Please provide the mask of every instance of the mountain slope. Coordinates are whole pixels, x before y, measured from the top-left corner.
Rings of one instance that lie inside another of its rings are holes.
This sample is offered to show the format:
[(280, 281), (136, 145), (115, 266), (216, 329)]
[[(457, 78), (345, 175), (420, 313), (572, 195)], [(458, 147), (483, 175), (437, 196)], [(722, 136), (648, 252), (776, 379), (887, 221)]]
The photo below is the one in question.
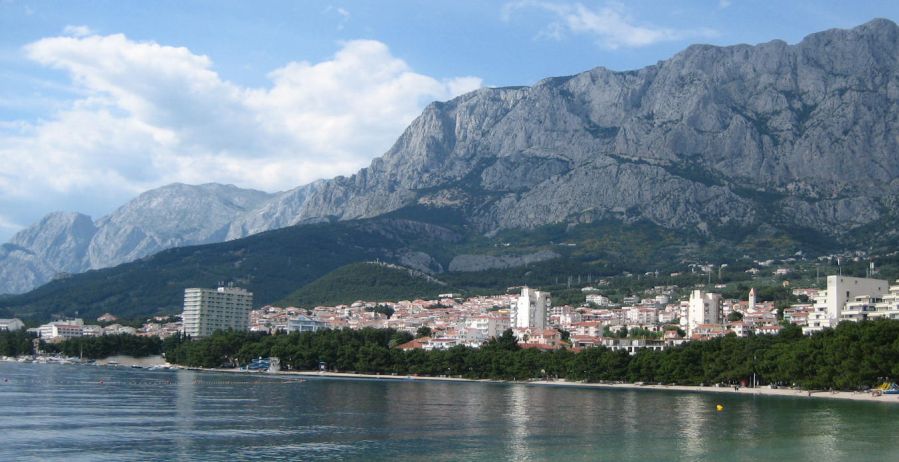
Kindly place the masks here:
[(630, 220), (646, 219), (669, 228), (691, 228), (706, 231), (714, 226), (735, 225), (751, 227), (766, 224), (813, 228), (843, 236), (853, 229), (880, 220), (897, 194), (899, 110), (899, 28), (888, 20), (876, 20), (851, 30), (831, 30), (811, 35), (795, 46), (776, 41), (756, 46), (693, 46), (664, 62), (633, 72), (614, 72), (600, 68), (570, 77), (547, 79), (530, 88), (482, 89), (447, 102), (432, 104), (414, 121), (390, 151), (354, 176), (332, 180), (305, 197), (299, 220), (333, 216), (345, 219), (375, 216), (414, 203), (458, 209), (479, 229), (527, 228), (555, 222), (575, 222), (614, 217)]
[(394, 265), (364, 262), (351, 264), (337, 269), (306, 285), (284, 298), (279, 303), (285, 306), (313, 307), (319, 305), (332, 305), (353, 303), (358, 300), (393, 301), (423, 297), (433, 298), (442, 293), (453, 292), (444, 283), (419, 272)]
[(13, 279), (0, 281), (0, 291), (18, 291), (45, 281), (58, 272), (75, 272), (129, 261), (169, 247), (234, 239), (295, 224), (370, 218), (392, 213), (438, 216), (488, 236), (508, 229), (533, 229), (544, 225), (612, 222), (649, 223), (680, 232), (695, 232), (715, 240), (732, 233), (786, 233), (799, 240), (811, 235), (826, 236), (835, 245), (853, 248), (889, 244), (899, 236), (899, 49), (899, 26), (880, 18), (850, 30), (831, 30), (813, 34), (793, 46), (777, 40), (754, 46), (692, 46), (668, 60), (635, 71), (619, 72), (598, 68), (572, 76), (546, 79), (531, 87), (481, 89), (446, 102), (431, 103), (405, 131), (390, 150), (354, 175), (325, 180), (273, 195), (217, 185), (190, 186), (176, 185), (147, 193), (97, 223), (87, 251), (82, 248), (84, 228), (57, 217), (27, 235), (1, 250), (0, 273)]
[[(645, 221), (627, 224), (611, 221), (573, 226), (558, 224), (527, 230), (505, 230), (489, 238), (455, 224), (439, 223), (447, 216), (422, 214), (420, 208), (404, 209), (380, 218), (292, 226), (222, 243), (171, 249), (134, 262), (57, 279), (25, 294), (0, 297), (0, 311), (43, 322), (57, 314), (93, 318), (107, 311), (124, 318), (180, 313), (186, 287), (212, 287), (221, 282), (233, 282), (254, 292), (254, 304), (285, 303), (303, 306), (352, 298), (403, 298), (435, 292), (496, 293), (524, 283), (547, 288), (572, 275), (611, 275), (627, 271), (639, 274), (648, 271), (679, 271), (686, 261), (737, 261), (745, 252), (761, 258), (793, 254), (797, 249), (814, 250), (816, 242), (796, 242), (784, 233), (731, 234), (728, 239), (714, 240), (694, 232), (670, 230)], [(408, 277), (408, 270), (360, 272), (354, 263), (376, 260), (415, 269), (415, 277)], [(429, 283), (429, 272), (447, 285)]]
[(272, 195), (258, 191), (241, 189), (228, 185), (209, 184), (196, 186), (172, 184), (140, 195), (111, 214), (94, 222), (87, 215), (61, 212), (51, 213), (35, 225), (16, 234), (0, 251), (0, 293), (17, 293), (24, 292), (45, 283), (61, 273), (78, 273), (91, 269), (103, 268), (134, 260), (171, 247), (219, 242), (225, 239), (231, 222), (241, 215), (270, 199)]
[(54, 314), (95, 318), (106, 311), (125, 317), (142, 316), (155, 313), (177, 313), (181, 311), (184, 289), (188, 287), (212, 287), (223, 281), (234, 282), (253, 291), (255, 304), (272, 303), (332, 270), (353, 262), (398, 258), (409, 244), (419, 243), (427, 247), (458, 238), (452, 231), (430, 225), (402, 220), (379, 220), (370, 222), (350, 222), (292, 227), (259, 234), (243, 239), (202, 246), (181, 247), (160, 252), (150, 257), (111, 268), (96, 270), (53, 281), (25, 294), (6, 297), (0, 300), (0, 310), (8, 310), (23, 318), (48, 319)]

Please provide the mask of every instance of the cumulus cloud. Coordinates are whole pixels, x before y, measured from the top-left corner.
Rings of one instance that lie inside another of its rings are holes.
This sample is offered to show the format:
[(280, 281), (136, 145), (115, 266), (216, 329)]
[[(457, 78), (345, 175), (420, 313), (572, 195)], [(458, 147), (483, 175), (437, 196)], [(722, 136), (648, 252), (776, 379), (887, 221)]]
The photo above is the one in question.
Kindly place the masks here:
[(99, 196), (120, 195), (121, 203), (140, 191), (172, 182), (220, 182), (272, 191), (286, 189), (318, 179), (352, 173), (386, 150), (428, 101), (447, 99), (482, 86), (481, 80), (474, 77), (440, 79), (414, 72), (406, 62), (392, 55), (386, 44), (371, 40), (345, 41), (331, 59), (315, 63), (305, 61), (291, 62), (269, 73), (270, 86), (250, 89), (225, 80), (215, 71), (212, 59), (185, 48), (132, 40), (121, 34), (98, 36), (87, 28), (73, 27), (66, 36), (46, 38), (25, 46), (25, 53), (33, 62), (65, 72), (82, 97), (44, 120), (0, 125), (0, 204), (5, 210), (50, 196), (82, 197), (86, 203)]
[(554, 19), (538, 33), (538, 37), (560, 40), (567, 34), (581, 34), (593, 36), (600, 46), (611, 49), (642, 47), (662, 42), (714, 36), (716, 32), (708, 28), (692, 29), (678, 29), (641, 24), (629, 15), (623, 4), (610, 2), (594, 10), (580, 3), (562, 3), (534, 0), (521, 0), (504, 4), (502, 15), (504, 20), (510, 20), (514, 13), (521, 10), (534, 9), (550, 13)]

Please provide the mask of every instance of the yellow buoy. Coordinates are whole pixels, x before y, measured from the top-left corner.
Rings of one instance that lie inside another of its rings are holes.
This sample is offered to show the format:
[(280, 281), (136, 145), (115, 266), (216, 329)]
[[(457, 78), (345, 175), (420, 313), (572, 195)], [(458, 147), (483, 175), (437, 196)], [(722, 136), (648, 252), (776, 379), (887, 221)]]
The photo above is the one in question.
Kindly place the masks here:
[(724, 406), (721, 404), (717, 404), (716, 406), (716, 410), (719, 411), (719, 412), (724, 410)]

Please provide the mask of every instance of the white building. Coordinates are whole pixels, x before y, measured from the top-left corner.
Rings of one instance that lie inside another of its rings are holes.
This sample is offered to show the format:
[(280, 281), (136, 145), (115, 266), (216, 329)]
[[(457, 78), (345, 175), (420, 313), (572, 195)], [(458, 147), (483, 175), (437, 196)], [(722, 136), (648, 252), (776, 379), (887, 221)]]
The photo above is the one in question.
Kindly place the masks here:
[(124, 326), (120, 324), (113, 324), (108, 326), (103, 329), (104, 335), (136, 335), (137, 329), (133, 327), (128, 326)]
[[(883, 294), (887, 294), (890, 287), (887, 281), (875, 279), (850, 277), (846, 276), (832, 275), (827, 277), (827, 289), (819, 292), (812, 312), (808, 314), (807, 326), (803, 328), (803, 333), (808, 334), (816, 332), (829, 327), (834, 327), (843, 319), (842, 315), (847, 303), (857, 301), (861, 303), (878, 298)], [(851, 319), (859, 319), (859, 307), (853, 307), (848, 314)]]
[(510, 317), (487, 314), (466, 319), (465, 324), (466, 328), (478, 331), (481, 338), (485, 339), (496, 338), (500, 337), (504, 331), (511, 328)]
[(104, 335), (104, 328), (98, 325), (83, 325), (82, 328), (82, 336), (89, 336), (93, 337), (100, 336)]
[(755, 311), (756, 307), (757, 297), (755, 287), (751, 288), (748, 297), (748, 303), (747, 310), (751, 312)]
[[(891, 319), (899, 319), (899, 285), (891, 285), (889, 288), (889, 293), (883, 295), (879, 303), (875, 303), (876, 311), (873, 313), (869, 313), (866, 319), (878, 319), (882, 318)], [(899, 279), (895, 282), (899, 283)]]
[(252, 308), (253, 294), (241, 288), (233, 287), (220, 287), (216, 289), (192, 288), (185, 289), (184, 310), (182, 316), (184, 333), (193, 338), (200, 338), (208, 336), (217, 330), (224, 330), (231, 329), (245, 332), (249, 327), (249, 313)]
[(20, 330), (24, 328), (24, 323), (20, 320), (16, 318), (12, 318), (10, 319), (0, 319), (0, 331), (15, 331)]
[(297, 332), (315, 332), (329, 328), (328, 324), (324, 322), (308, 316), (303, 315), (299, 315), (296, 317), (287, 319), (286, 329), (288, 333)]
[(611, 305), (610, 299), (600, 294), (589, 294), (585, 296), (586, 303), (592, 303), (598, 306), (607, 306)]
[(511, 319), (513, 328), (534, 328), (542, 330), (546, 328), (547, 314), (551, 305), (550, 294), (523, 286), (521, 294), (513, 308)]
[(701, 290), (693, 290), (690, 297), (687, 315), (688, 319), (688, 336), (692, 337), (693, 330), (699, 325), (714, 324), (722, 324), (722, 304), (721, 295), (716, 293), (707, 293)]
[(658, 323), (659, 319), (659, 310), (652, 308), (639, 306), (637, 307), (623, 309), (626, 313), (625, 315), (627, 324), (634, 325), (654, 325)]
[(49, 340), (59, 339), (63, 340), (69, 338), (83, 336), (83, 320), (79, 319), (72, 319), (74, 320), (57, 321), (39, 326), (38, 331), (40, 337)]

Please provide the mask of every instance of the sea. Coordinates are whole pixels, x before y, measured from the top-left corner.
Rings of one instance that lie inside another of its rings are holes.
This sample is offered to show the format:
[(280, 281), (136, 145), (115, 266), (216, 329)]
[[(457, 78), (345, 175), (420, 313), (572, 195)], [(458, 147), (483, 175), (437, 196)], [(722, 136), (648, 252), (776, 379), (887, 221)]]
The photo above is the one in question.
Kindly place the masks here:
[(762, 397), (651, 390), (612, 390), (501, 383), (423, 381), (414, 379), (380, 380), (305, 378), (255, 373), (223, 373), (183, 370), (171, 371), (76, 365), (0, 363), (0, 461), (280, 460), (577, 461), (775, 461), (899, 460), (899, 407), (895, 404), (813, 399), (798, 397)]

